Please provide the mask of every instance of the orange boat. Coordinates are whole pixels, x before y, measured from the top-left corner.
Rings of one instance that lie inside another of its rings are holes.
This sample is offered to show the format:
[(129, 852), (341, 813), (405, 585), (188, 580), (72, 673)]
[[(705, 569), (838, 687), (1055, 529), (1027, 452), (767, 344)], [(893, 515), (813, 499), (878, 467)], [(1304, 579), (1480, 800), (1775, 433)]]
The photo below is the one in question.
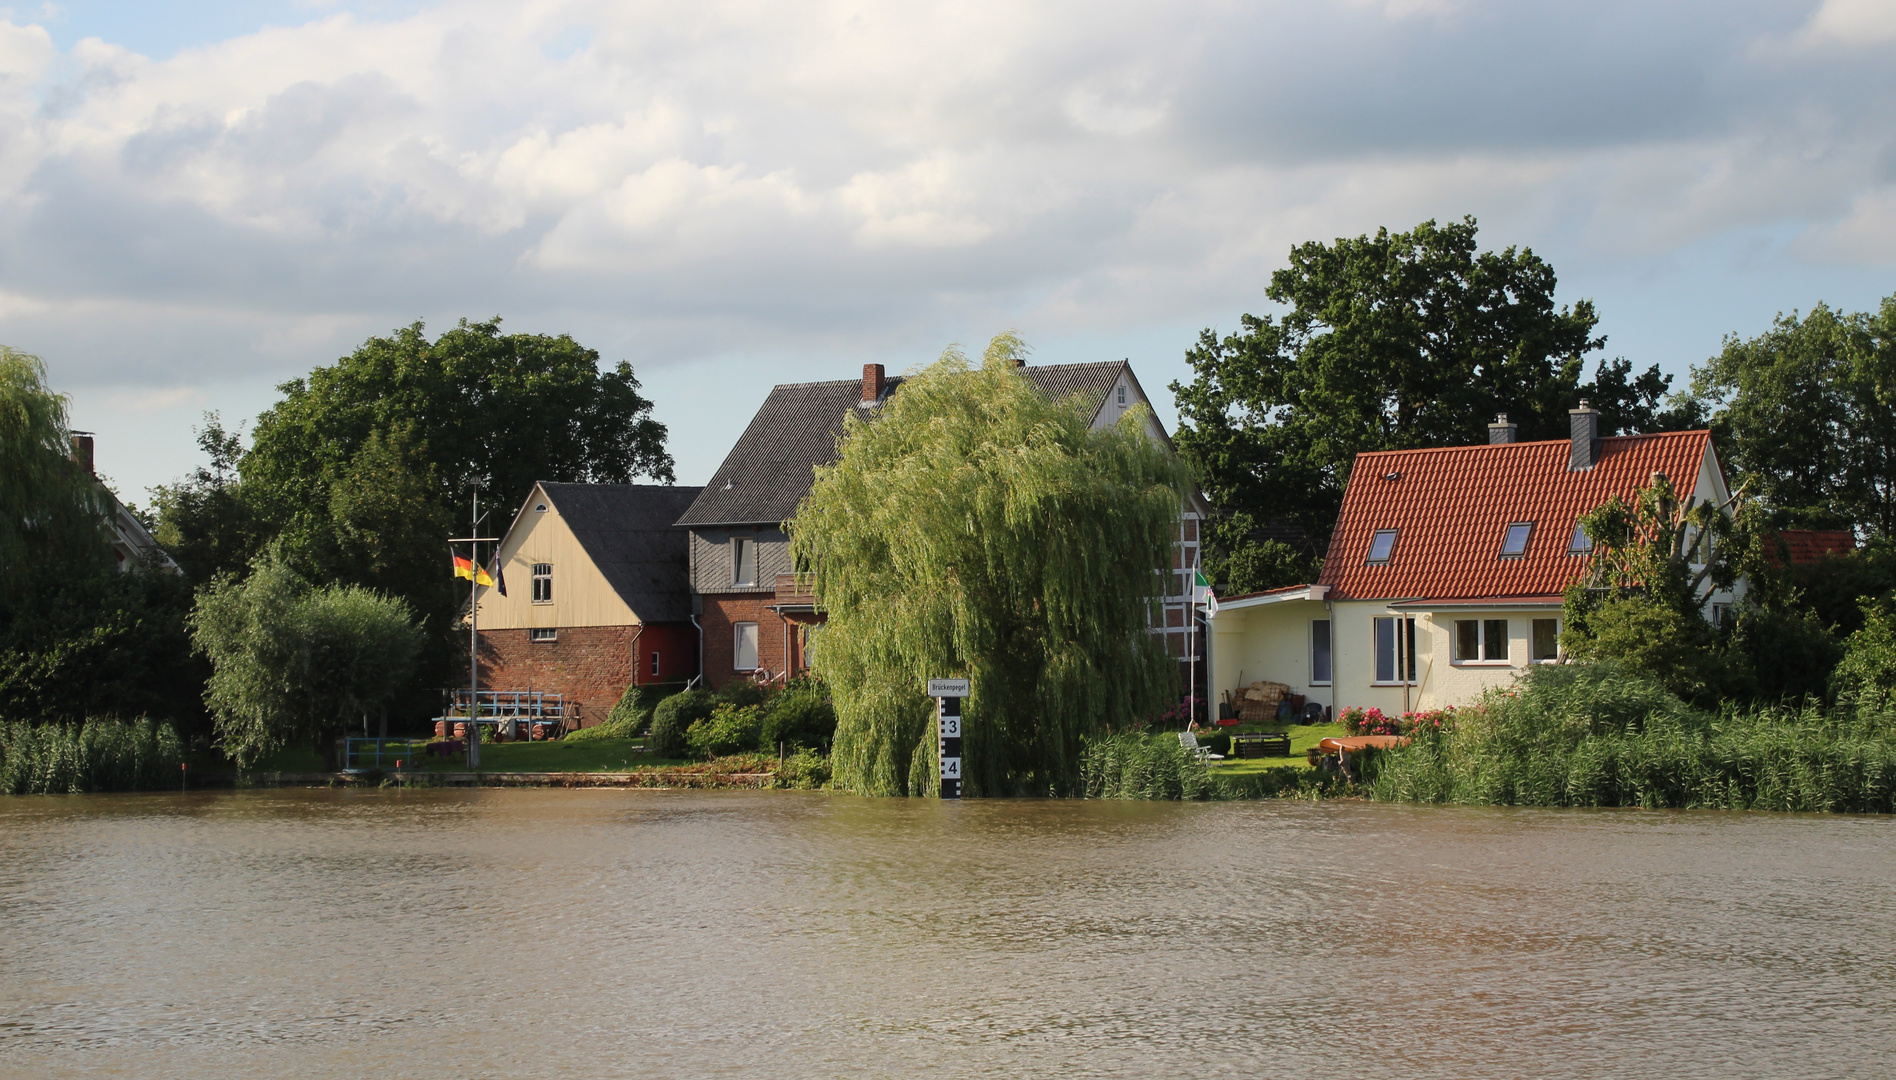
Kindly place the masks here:
[(1318, 744), (1318, 751), (1325, 754), (1333, 754), (1345, 751), (1354, 751), (1370, 748), (1386, 749), (1406, 745), (1411, 741), (1409, 737), (1390, 735), (1368, 735), (1340, 738), (1330, 737), (1322, 739)]

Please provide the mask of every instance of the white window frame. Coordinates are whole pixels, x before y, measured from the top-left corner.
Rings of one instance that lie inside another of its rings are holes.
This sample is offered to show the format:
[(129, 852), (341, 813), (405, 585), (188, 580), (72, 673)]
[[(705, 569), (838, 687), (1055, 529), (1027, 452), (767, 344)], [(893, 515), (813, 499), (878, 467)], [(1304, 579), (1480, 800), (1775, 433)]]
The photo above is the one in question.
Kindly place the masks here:
[(531, 604), (553, 604), (553, 564), (549, 563), (531, 563), (530, 588)]
[[(732, 566), (732, 585), (743, 587), (751, 587), (756, 585), (757, 569), (757, 540), (753, 537), (733, 537), (730, 542)], [(750, 573), (746, 575), (744, 566), (746, 551), (749, 555)]]
[[(1334, 682), (1335, 650), (1334, 623), (1332, 619), (1311, 619), (1309, 633), (1311, 686), (1332, 686)], [(1329, 671), (1327, 677), (1321, 679), (1317, 678), (1317, 627), (1323, 625), (1325, 658)]]
[[(1456, 667), (1490, 667), (1503, 668), (1513, 666), (1511, 640), (1511, 620), (1505, 617), (1498, 618), (1479, 616), (1471, 618), (1459, 618), (1451, 621), (1450, 664)], [(1460, 658), (1460, 626), (1465, 623), (1473, 623), (1476, 627), (1477, 658)], [(1497, 659), (1488, 658), (1491, 625), (1495, 623), (1501, 623), (1504, 627), (1501, 640), (1504, 656)], [(1531, 639), (1528, 647), (1531, 653)]]
[(1569, 556), (1583, 556), (1591, 554), (1593, 546), (1592, 542), (1585, 532), (1584, 525), (1580, 522), (1576, 521), (1573, 532), (1570, 536), (1568, 552)]
[(530, 628), (529, 633), (529, 640), (533, 643), (552, 643), (557, 641), (557, 628)]
[[(1372, 686), (1389, 686), (1418, 685), (1415, 644), (1417, 636), (1415, 629), (1416, 617), (1404, 615), (1375, 616), (1372, 620)], [(1383, 623), (1397, 623), (1394, 631), (1393, 658), (1396, 678), (1386, 680), (1381, 678), (1382, 662), (1380, 637)], [(1401, 632), (1400, 623), (1407, 623), (1407, 671), (1403, 670), (1405, 635)]]
[[(738, 622), (733, 624), (733, 670), (740, 672), (755, 671), (759, 669), (759, 624), (755, 622)], [(746, 643), (746, 631), (748, 631), (749, 666), (744, 666)]]
[(1124, 408), (1127, 404), (1128, 394), (1126, 385), (1122, 383), (1117, 386), (1117, 406)]
[(650, 653), (651, 658), (650, 665), (650, 678), (657, 678), (660, 673), (661, 662), (660, 661), (661, 655), (660, 651), (655, 650)]

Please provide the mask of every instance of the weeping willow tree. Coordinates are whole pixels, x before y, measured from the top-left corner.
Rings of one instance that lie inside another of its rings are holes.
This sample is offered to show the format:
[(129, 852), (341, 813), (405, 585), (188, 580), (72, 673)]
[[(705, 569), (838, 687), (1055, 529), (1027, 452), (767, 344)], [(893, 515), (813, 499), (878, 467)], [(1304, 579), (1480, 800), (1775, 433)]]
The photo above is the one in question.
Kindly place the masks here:
[(847, 418), (837, 463), (821, 468), (792, 525), (793, 551), (810, 572), (829, 621), (812, 642), (812, 663), (831, 688), (838, 715), (832, 762), (837, 785), (872, 795), (933, 794), (938, 786), (932, 703), (923, 693), (927, 677), (967, 677), (973, 685), (964, 706), (964, 792), (981, 796), (1075, 794), (1084, 739), (1109, 726), (1121, 727), (1161, 710), (1178, 692), (1177, 669), (1149, 627), (1164, 585), (1186, 480), (1181, 464), (1147, 435), (1144, 409), (1132, 410), (1111, 428), (1090, 430), (1092, 410), (1078, 400), (1050, 401), (1016, 366), (1026, 347), (1011, 332), (993, 339), (978, 370), (956, 348), (904, 383), (874, 418)]
[(44, 574), (49, 563), (103, 565), (109, 555), (100, 530), (103, 520), (95, 483), (71, 459), (66, 398), (47, 387), (45, 364), (37, 357), (0, 345), (0, 585), (10, 594), (31, 569)]

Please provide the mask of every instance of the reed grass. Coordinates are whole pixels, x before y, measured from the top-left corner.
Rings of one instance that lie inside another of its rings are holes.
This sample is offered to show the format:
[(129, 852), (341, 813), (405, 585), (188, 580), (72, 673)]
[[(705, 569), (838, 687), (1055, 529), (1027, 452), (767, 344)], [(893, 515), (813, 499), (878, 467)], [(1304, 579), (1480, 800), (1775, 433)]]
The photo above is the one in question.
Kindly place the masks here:
[(22, 722), (0, 723), (0, 792), (11, 794), (77, 793), (160, 789), (178, 786), (184, 749), (173, 727), (146, 719), (131, 721), (91, 719), (78, 726), (54, 724), (32, 725)]
[(1693, 708), (1653, 682), (1606, 663), (1535, 669), (1518, 691), (1491, 692), (1477, 707), (1457, 712), (1454, 723), (1437, 732), (1419, 732), (1410, 746), (1378, 755), (1367, 789), (1373, 798), (1391, 801), (1550, 806), (1685, 808), (1886, 813), (1896, 811), (1896, 711), (1885, 704), (1726, 705), (1715, 711)]

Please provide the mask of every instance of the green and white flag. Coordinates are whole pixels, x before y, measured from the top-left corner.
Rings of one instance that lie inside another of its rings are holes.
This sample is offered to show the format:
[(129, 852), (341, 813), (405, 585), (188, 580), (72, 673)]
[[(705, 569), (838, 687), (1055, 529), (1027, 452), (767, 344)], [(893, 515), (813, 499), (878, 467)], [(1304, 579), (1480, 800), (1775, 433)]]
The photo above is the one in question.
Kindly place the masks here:
[(1194, 569), (1194, 597), (1196, 602), (1204, 605), (1208, 614), (1212, 616), (1216, 615), (1218, 611), (1218, 604), (1216, 596), (1211, 590), (1210, 584), (1201, 569)]

